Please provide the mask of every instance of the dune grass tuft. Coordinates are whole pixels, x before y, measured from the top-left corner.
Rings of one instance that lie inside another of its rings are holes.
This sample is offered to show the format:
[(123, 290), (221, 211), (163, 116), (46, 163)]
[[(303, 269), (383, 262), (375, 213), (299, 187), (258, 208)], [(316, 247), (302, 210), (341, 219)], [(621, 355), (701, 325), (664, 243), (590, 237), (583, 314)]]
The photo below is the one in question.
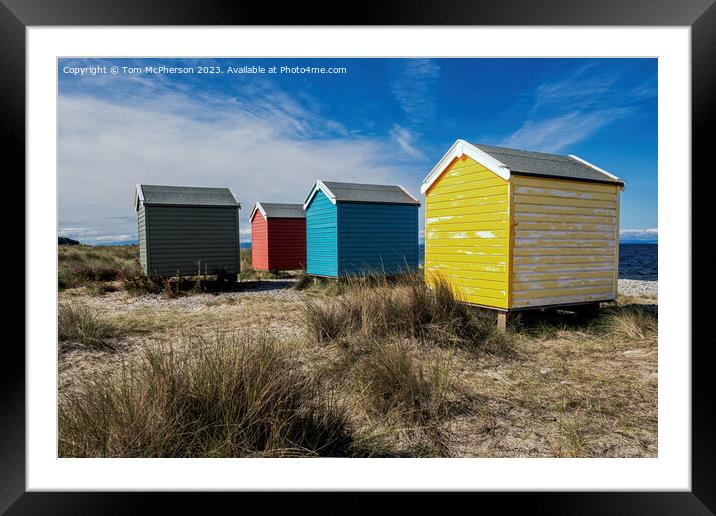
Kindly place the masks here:
[(307, 298), (303, 304), (303, 313), (309, 335), (318, 342), (327, 342), (345, 337), (354, 337), (379, 339), (389, 336), (402, 336), (442, 345), (454, 345), (479, 351), (504, 352), (509, 350), (509, 336), (497, 330), (493, 314), (480, 311), (459, 302), (446, 282), (438, 279), (430, 288), (418, 272), (393, 278), (377, 277), (358, 277), (345, 280), (340, 285), (340, 293), (336, 297), (319, 299)]
[(628, 305), (626, 306), (620, 306), (608, 309), (603, 318), (603, 325), (609, 333), (617, 337), (632, 339), (643, 339), (656, 336), (658, 328), (658, 316), (656, 306), (652, 307), (640, 305)]
[(63, 393), (60, 400), (59, 419), (59, 444), (61, 456), (92, 457), (171, 457), (344, 456), (356, 453), (346, 414), (339, 404), (310, 377), (302, 371), (295, 355), (268, 337), (254, 334), (217, 334), (213, 342), (197, 335), (184, 335), (186, 352), (176, 352), (168, 345), (145, 348), (141, 358), (129, 364), (116, 376), (96, 378), (77, 391)]
[(60, 341), (73, 341), (91, 349), (100, 350), (108, 350), (116, 348), (113, 339), (121, 333), (121, 327), (103, 318), (97, 310), (80, 304), (66, 303), (61, 303), (58, 308), (58, 337)]
[(304, 290), (310, 287), (313, 282), (313, 278), (309, 275), (304, 272), (300, 272), (297, 276), (295, 282), (293, 286), (294, 289), (300, 291)]
[(387, 341), (373, 344), (371, 351), (360, 364), (360, 374), (367, 387), (375, 409), (379, 414), (398, 413), (405, 420), (416, 423), (424, 423), (441, 419), (449, 410), (448, 393), (453, 385), (449, 364), (435, 361), (426, 366), (411, 356), (406, 346), (399, 341)]

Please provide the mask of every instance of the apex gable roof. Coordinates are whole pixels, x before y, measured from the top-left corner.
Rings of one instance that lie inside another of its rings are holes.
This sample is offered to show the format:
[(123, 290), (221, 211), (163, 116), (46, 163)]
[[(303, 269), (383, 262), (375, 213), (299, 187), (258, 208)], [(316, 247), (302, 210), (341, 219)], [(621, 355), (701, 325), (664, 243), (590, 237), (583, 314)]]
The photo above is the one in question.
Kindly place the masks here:
[(562, 179), (615, 184), (625, 187), (621, 179), (575, 155), (559, 155), (514, 149), (481, 144), (472, 144), (464, 140), (458, 139), (423, 181), (421, 188), (421, 193), (425, 193), (430, 187), (443, 173), (455, 158), (467, 155), (507, 181), (512, 174), (521, 175), (531, 175), (541, 177), (552, 177)]
[(305, 218), (305, 212), (302, 204), (269, 203), (256, 202), (252, 210), (249, 220), (253, 220), (256, 212), (260, 212), (265, 218)]
[(135, 190), (135, 209), (139, 209), (139, 203), (149, 206), (158, 205), (212, 206), (241, 207), (230, 188), (195, 187), (160, 185), (147, 185), (137, 184)]
[(305, 201), (303, 206), (305, 210), (315, 194), (320, 190), (328, 197), (333, 204), (337, 202), (380, 203), (420, 205), (420, 202), (408, 192), (405, 188), (400, 185), (385, 185), (333, 182), (317, 180)]

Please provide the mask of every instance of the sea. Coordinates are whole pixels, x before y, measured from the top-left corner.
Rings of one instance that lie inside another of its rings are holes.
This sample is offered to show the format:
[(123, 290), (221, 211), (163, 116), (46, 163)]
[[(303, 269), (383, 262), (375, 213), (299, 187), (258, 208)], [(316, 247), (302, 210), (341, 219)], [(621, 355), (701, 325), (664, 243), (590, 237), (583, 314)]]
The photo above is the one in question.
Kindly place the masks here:
[(658, 244), (654, 243), (621, 243), (619, 247), (619, 278), (624, 279), (647, 280), (654, 281), (658, 281)]
[[(654, 281), (658, 281), (658, 244), (654, 243), (620, 243), (619, 250), (619, 279), (628, 279)], [(420, 244), (420, 262), (422, 265), (424, 258), (424, 244)]]

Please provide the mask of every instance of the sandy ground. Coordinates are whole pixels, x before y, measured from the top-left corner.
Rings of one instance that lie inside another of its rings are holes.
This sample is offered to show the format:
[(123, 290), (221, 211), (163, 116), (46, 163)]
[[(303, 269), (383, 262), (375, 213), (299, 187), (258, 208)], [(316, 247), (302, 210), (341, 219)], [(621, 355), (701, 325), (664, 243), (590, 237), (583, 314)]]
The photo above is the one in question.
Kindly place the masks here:
[(92, 297), (83, 295), (83, 300), (96, 307), (110, 311), (120, 309), (130, 310), (142, 308), (163, 309), (173, 309), (191, 312), (202, 310), (221, 303), (259, 298), (269, 298), (287, 301), (297, 301), (301, 293), (291, 288), (295, 280), (289, 279), (275, 280), (245, 281), (241, 283), (238, 291), (212, 294), (194, 294), (172, 298), (168, 298), (161, 294), (148, 294), (137, 296), (130, 295), (124, 291), (110, 292), (102, 296)]
[[(476, 356), (459, 350), (430, 349), (431, 359), (443, 357), (450, 360), (460, 381), (471, 389), (479, 401), (479, 410), (456, 415), (446, 423), (453, 456), (540, 457), (580, 456), (601, 457), (644, 457), (657, 455), (656, 416), (657, 350), (656, 337), (610, 342), (594, 342), (592, 337), (577, 330), (566, 329), (529, 339), (519, 338), (515, 357)], [(96, 308), (107, 317), (127, 324), (133, 329), (119, 339), (120, 352), (91, 351), (69, 343), (61, 343), (58, 360), (60, 390), (69, 389), (93, 376), (115, 372), (149, 343), (169, 340), (180, 342), (182, 332), (209, 333), (219, 326), (224, 330), (264, 329), (281, 339), (296, 343), (309, 367), (325, 367), (346, 359), (337, 346), (323, 347), (306, 340), (301, 318), (302, 298), (313, 294), (292, 290), (292, 280), (246, 281), (238, 292), (192, 295), (169, 299), (161, 295), (132, 296), (122, 291), (95, 296), (80, 292), (62, 291), (60, 301), (79, 302)], [(657, 281), (619, 280), (619, 292), (644, 305), (657, 304)], [(622, 414), (628, 404), (629, 418)]]
[[(132, 296), (123, 291), (110, 292), (102, 296), (82, 296), (82, 301), (105, 311), (144, 309), (169, 309), (194, 312), (210, 309), (218, 305), (260, 298), (292, 302), (299, 301), (302, 297), (302, 293), (291, 288), (296, 280), (290, 279), (267, 280), (245, 281), (237, 292), (233, 292), (210, 294), (195, 294), (173, 298), (167, 298), (160, 294), (150, 294), (138, 296)], [(619, 279), (618, 284), (619, 294), (629, 296), (644, 298), (658, 298), (658, 281)]]

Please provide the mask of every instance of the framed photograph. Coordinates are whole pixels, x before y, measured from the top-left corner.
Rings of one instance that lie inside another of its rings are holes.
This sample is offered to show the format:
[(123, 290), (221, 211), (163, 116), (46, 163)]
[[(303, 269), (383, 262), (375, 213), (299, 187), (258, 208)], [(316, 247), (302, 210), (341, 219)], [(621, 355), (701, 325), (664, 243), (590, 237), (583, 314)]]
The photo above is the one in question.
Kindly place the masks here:
[(714, 107), (714, 8), (710, 0), (666, 3), (658, 11), (637, 1), (607, 5), (509, 4), (461, 7), (452, 14), (429, 4), (403, 10), (367, 8), (347, 25), (291, 8), (278, 14), (176, 4), (46, 4), (3, 0), (0, 10), (5, 151), (25, 165), (26, 233), (26, 348), (9, 350), (18, 367), (3, 382), (0, 507), (10, 513), (127, 511), (142, 505), (148, 491), (472, 491), (541, 513), (711, 514), (716, 508), (712, 389), (704, 346), (692, 346), (692, 189), (692, 171), (705, 161), (707, 124)]

